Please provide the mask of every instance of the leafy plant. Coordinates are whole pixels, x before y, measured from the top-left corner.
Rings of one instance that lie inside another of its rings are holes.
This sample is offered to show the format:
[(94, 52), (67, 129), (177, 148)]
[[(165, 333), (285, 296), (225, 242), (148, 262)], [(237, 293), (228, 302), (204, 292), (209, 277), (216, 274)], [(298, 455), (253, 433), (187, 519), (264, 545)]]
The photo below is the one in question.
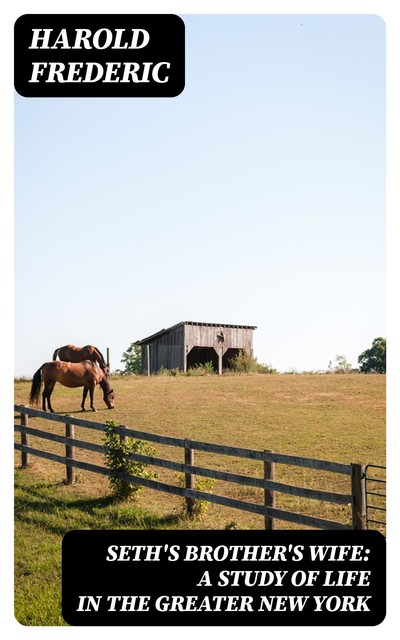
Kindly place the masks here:
[(121, 360), (125, 365), (123, 373), (126, 374), (141, 374), (142, 370), (142, 355), (141, 346), (131, 343), (127, 350), (122, 354)]
[(188, 369), (187, 374), (189, 376), (199, 376), (206, 375), (215, 374), (213, 363), (211, 361), (204, 363), (200, 364), (196, 364), (193, 368)]
[(230, 369), (237, 373), (276, 373), (276, 369), (274, 369), (271, 365), (267, 365), (259, 363), (257, 359), (245, 350), (240, 350), (237, 355), (230, 359), (229, 364)]
[(171, 376), (172, 374), (171, 370), (167, 368), (163, 365), (161, 365), (157, 372), (156, 371), (155, 375), (160, 376)]
[(358, 358), (358, 362), (360, 366), (360, 371), (364, 373), (386, 373), (386, 339), (381, 337), (380, 337), (373, 340), (372, 347), (363, 352)]
[[(105, 437), (104, 442), (106, 450), (105, 457), (105, 463), (108, 468), (114, 471), (125, 473), (145, 478), (156, 478), (156, 473), (148, 469), (149, 464), (144, 462), (139, 462), (130, 458), (130, 453), (136, 453), (154, 458), (155, 453), (155, 449), (145, 441), (122, 436), (115, 432), (115, 422), (112, 420), (106, 422)], [(139, 491), (143, 488), (141, 485), (128, 482), (122, 479), (110, 476), (109, 480), (114, 497), (121, 500), (129, 499), (137, 495)]]
[(161, 365), (157, 372), (153, 375), (160, 376), (171, 376), (175, 377), (181, 375), (182, 372), (177, 368), (173, 368), (171, 369), (167, 368), (163, 365)]
[[(212, 494), (215, 484), (215, 480), (212, 478), (200, 476), (194, 476), (194, 489), (200, 491)], [(210, 503), (205, 500), (195, 498), (192, 503), (191, 518), (195, 520), (200, 520), (205, 514), (209, 507)], [(176, 478), (178, 486), (185, 488), (185, 474), (181, 473), (177, 473)], [(186, 513), (186, 503), (183, 509)]]

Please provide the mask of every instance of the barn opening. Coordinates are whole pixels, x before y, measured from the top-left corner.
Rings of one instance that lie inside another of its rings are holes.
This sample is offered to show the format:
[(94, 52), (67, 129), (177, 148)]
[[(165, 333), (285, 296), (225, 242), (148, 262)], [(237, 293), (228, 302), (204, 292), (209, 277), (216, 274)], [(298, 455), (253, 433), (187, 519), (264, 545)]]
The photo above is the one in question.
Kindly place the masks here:
[(187, 369), (195, 368), (197, 366), (204, 365), (211, 361), (214, 371), (218, 372), (218, 356), (214, 348), (206, 347), (193, 347), (187, 355)]
[(232, 368), (232, 366), (231, 361), (238, 356), (241, 351), (243, 351), (242, 349), (234, 348), (230, 348), (229, 347), (223, 356), (222, 361), (222, 368), (226, 370), (228, 370)]

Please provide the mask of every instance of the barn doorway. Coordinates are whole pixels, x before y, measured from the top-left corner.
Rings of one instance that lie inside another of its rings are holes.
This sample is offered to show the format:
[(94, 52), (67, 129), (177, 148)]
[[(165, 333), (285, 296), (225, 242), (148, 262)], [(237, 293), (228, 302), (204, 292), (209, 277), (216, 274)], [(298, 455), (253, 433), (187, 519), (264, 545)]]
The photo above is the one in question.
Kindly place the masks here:
[(222, 366), (223, 370), (228, 368), (228, 370), (232, 368), (231, 361), (233, 359), (237, 357), (242, 350), (237, 348), (229, 348), (225, 353), (223, 356), (222, 361)]
[(218, 372), (218, 356), (215, 350), (211, 347), (193, 347), (187, 355), (187, 369), (195, 368), (196, 366), (203, 365), (209, 362), (211, 362), (215, 372)]

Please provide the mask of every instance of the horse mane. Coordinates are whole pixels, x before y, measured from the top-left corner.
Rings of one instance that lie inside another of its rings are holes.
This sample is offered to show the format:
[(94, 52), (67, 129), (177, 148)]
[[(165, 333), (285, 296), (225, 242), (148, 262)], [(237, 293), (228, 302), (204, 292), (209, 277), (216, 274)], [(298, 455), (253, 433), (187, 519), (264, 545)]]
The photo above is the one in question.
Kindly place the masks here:
[(102, 388), (103, 392), (108, 394), (111, 390), (112, 391), (110, 383), (106, 376), (101, 380), (100, 380), (98, 384)]
[(101, 364), (106, 365), (106, 363), (103, 355), (97, 347), (93, 347), (96, 353), (99, 357)]

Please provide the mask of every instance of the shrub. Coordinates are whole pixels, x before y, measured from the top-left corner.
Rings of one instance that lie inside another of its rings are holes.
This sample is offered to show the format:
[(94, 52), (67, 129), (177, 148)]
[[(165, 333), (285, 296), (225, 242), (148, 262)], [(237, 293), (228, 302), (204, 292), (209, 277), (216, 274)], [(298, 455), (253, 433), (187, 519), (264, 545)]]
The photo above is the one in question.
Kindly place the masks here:
[[(130, 458), (130, 453), (136, 453), (152, 457), (155, 455), (155, 449), (145, 441), (122, 436), (115, 432), (115, 422), (112, 420), (106, 422), (105, 437), (104, 442), (106, 450), (105, 457), (105, 463), (108, 468), (114, 471), (125, 473), (145, 478), (156, 478), (156, 473), (148, 469), (149, 464), (144, 462), (138, 462)], [(112, 493), (115, 498), (120, 500), (129, 499), (136, 496), (143, 487), (137, 484), (127, 482), (119, 478), (114, 477), (110, 477), (109, 481), (112, 489)]]
[(171, 375), (171, 371), (168, 369), (163, 365), (161, 365), (161, 366), (158, 370), (155, 375), (160, 376), (167, 376)]
[(176, 377), (182, 375), (184, 375), (182, 370), (176, 367), (171, 369), (167, 368), (163, 365), (161, 365), (161, 366), (158, 370), (154, 375), (159, 376), (167, 376)]
[(272, 366), (259, 363), (256, 358), (244, 350), (240, 350), (238, 354), (229, 361), (229, 365), (232, 370), (237, 373), (276, 373), (276, 369), (272, 368)]
[[(212, 493), (216, 481), (212, 478), (200, 476), (195, 476), (194, 489), (201, 492)], [(195, 498), (192, 505), (192, 513), (191, 515), (192, 519), (199, 520), (203, 517), (208, 509), (210, 504), (208, 501)], [(177, 473), (176, 478), (178, 486), (185, 488), (185, 474), (181, 473)], [(183, 511), (187, 514), (186, 503), (183, 507)]]
[(188, 370), (187, 373), (188, 376), (202, 376), (206, 375), (215, 374), (215, 369), (214, 371), (213, 363), (210, 361), (203, 364), (198, 364)]

